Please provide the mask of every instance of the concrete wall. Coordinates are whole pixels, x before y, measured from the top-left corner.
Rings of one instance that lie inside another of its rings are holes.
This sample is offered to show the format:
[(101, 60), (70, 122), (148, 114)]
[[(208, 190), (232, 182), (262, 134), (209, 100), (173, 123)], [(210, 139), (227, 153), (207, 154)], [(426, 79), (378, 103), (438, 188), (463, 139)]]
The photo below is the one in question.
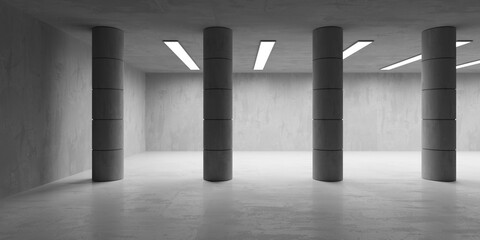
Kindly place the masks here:
[[(71, 37), (58, 30), (0, 3), (0, 43), (0, 198), (80, 172), (89, 169), (91, 165), (91, 53), (90, 46)], [(144, 74), (126, 66), (125, 91), (126, 155), (145, 150), (144, 138), (144, 93), (145, 85)]]
[(479, 151), (480, 149), (480, 74), (457, 74), (457, 87), (456, 91), (457, 95), (457, 150), (462, 151), (462, 150)]
[(381, 74), (377, 73), (373, 74), (363, 74), (345, 74), (344, 79), (344, 150), (357, 150), (361, 151), (380, 150), (421, 150), (421, 101), (420, 74)]
[[(311, 150), (312, 135), (311, 74), (234, 74), (234, 150)], [(344, 75), (344, 150), (420, 150), (421, 132), (421, 105), (420, 74), (391, 73), (387, 74), (375, 73), (349, 73)], [(147, 150), (202, 150), (202, 74), (147, 74), (146, 108)], [(458, 150), (480, 150), (480, 116), (478, 112), (480, 105), (480, 74), (458, 74), (457, 102), (458, 136)]]
[(145, 73), (129, 66), (125, 66), (124, 85), (124, 151), (125, 157), (138, 153), (146, 151), (145, 120)]
[(162, 150), (203, 150), (202, 144), (203, 140), (203, 86), (202, 75), (198, 74), (146, 74), (146, 118), (146, 147), (147, 151)]

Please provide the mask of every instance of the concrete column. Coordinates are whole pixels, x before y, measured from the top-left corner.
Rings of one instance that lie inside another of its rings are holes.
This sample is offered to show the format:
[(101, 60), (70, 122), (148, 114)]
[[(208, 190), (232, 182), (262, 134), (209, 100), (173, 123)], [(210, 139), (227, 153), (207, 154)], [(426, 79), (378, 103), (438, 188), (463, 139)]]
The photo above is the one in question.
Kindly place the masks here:
[(343, 89), (343, 30), (339, 27), (330, 26), (318, 28), (313, 31), (313, 179), (321, 181), (341, 181), (343, 178)]
[(422, 34), (422, 145), (422, 178), (437, 181), (456, 181), (456, 62), (456, 31), (455, 27), (450, 27), (438, 27), (425, 30)]
[(226, 181), (232, 179), (232, 30), (224, 27), (209, 27), (204, 30), (204, 81), (204, 180), (211, 181)]
[(123, 178), (123, 102), (123, 73), (124, 69), (123, 54), (123, 31), (115, 28), (101, 26), (92, 28), (92, 85), (93, 89), (92, 96), (92, 147), (93, 151), (92, 156), (92, 180), (97, 182), (118, 180)]

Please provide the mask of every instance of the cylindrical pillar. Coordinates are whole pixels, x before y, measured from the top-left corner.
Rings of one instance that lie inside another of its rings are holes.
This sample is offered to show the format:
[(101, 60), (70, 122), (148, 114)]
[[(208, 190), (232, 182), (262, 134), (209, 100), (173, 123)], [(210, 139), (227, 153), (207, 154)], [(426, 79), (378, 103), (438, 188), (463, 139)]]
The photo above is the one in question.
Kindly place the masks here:
[(123, 178), (123, 146), (124, 142), (123, 135), (123, 70), (124, 72), (123, 51), (124, 42), (123, 35), (123, 31), (110, 27), (101, 26), (92, 28), (92, 88), (93, 86), (92, 98), (92, 180), (97, 182), (118, 180)]
[(422, 144), (422, 178), (437, 181), (456, 181), (456, 31), (455, 27), (446, 26), (428, 29), (422, 32)]
[(341, 181), (343, 178), (343, 76), (343, 28), (332, 26), (316, 28), (313, 32), (313, 179), (321, 181)]
[(204, 30), (204, 38), (203, 42), (204, 56), (204, 74), (203, 78), (204, 86), (204, 172), (204, 180), (211, 181), (226, 181), (232, 179), (232, 30), (224, 27), (209, 27)]

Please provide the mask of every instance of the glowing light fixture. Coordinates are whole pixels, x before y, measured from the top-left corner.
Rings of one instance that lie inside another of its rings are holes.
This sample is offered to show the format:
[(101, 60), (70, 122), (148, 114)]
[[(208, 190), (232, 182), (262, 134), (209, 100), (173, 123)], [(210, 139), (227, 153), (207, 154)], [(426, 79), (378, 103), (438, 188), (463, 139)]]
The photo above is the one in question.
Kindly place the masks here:
[(459, 69), (475, 65), (480, 64), (480, 60), (476, 60), (474, 61), (473, 61), (461, 64), (456, 66), (456, 69)]
[(174, 40), (167, 40), (163, 41), (178, 58), (191, 70), (200, 70), (199, 68), (193, 60), (181, 45), (178, 41)]
[[(380, 69), (382, 70), (391, 70), (414, 62), (418, 61), (422, 59), (422, 55), (421, 54), (401, 61), (385, 67), (383, 68)], [(459, 40), (457, 41), (456, 42), (456, 47), (459, 47), (467, 44), (473, 42), (470, 40)]]
[(457, 40), (456, 43), (456, 47), (458, 47), (468, 44), (472, 42), (472, 40)]
[(373, 41), (371, 40), (360, 40), (353, 44), (345, 50), (343, 52), (343, 59), (345, 59), (347, 58), (356, 52), (373, 43)]
[(260, 45), (258, 51), (256, 59), (254, 66), (254, 70), (263, 70), (269, 57), (272, 50), (276, 42), (277, 41), (271, 40), (262, 40), (261, 42), (260, 40)]
[(416, 55), (416, 56), (409, 58), (391, 65), (385, 67), (380, 70), (390, 70), (406, 65), (411, 63), (414, 62), (418, 61), (422, 59), (422, 55)]

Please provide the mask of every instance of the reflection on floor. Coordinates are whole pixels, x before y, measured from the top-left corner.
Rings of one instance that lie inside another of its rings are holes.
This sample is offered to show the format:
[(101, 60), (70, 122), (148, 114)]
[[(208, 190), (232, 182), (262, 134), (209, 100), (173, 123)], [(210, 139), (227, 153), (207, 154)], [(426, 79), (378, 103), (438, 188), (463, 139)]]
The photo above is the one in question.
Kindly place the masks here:
[(454, 183), (443, 183), (420, 180), (420, 152), (345, 152), (344, 181), (339, 183), (318, 182), (311, 179), (311, 152), (234, 152), (234, 180), (222, 183), (211, 183), (202, 181), (202, 152), (147, 152), (126, 159), (126, 178), (122, 181), (106, 183), (91, 183), (90, 172), (85, 172), (0, 201), (0, 239), (223, 239), (394, 239), (480, 239), (480, 152), (458, 152), (458, 181)]

